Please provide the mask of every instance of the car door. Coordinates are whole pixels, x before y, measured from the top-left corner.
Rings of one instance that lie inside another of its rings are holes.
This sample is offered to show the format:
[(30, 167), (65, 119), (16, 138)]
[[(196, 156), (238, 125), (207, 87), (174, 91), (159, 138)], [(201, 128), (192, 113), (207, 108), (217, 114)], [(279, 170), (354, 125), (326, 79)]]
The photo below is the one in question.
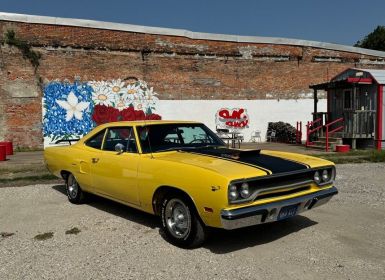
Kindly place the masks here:
[(91, 170), (95, 159), (99, 157), (106, 129), (103, 130), (97, 133), (93, 136), (85, 141), (83, 148), (78, 151), (77, 155), (77, 159), (75, 165), (79, 166), (78, 167), (78, 171), (76, 177), (80, 185), (84, 190), (89, 191), (94, 191), (93, 181), (92, 179)]
[[(110, 127), (107, 130), (99, 157), (94, 160), (91, 171), (93, 183), (96, 192), (113, 199), (132, 204), (139, 205), (137, 179), (138, 165), (140, 156), (138, 153), (133, 127)], [(122, 149), (120, 152), (116, 151), (117, 145), (122, 145)]]

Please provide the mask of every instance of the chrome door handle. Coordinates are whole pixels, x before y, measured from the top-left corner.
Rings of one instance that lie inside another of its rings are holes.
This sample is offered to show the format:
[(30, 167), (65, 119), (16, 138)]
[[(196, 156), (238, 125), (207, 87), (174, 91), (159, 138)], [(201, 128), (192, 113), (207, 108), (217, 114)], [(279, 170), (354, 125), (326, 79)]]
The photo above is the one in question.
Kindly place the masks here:
[(92, 163), (97, 163), (99, 160), (99, 158), (92, 158)]

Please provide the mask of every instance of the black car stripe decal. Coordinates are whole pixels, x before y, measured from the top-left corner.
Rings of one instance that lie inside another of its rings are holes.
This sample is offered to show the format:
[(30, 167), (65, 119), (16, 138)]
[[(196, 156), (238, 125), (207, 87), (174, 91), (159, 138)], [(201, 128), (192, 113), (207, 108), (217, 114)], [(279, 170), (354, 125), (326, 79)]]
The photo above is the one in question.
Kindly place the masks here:
[(240, 162), (239, 160), (233, 159), (229, 157), (225, 157), (212, 155), (207, 153), (203, 153), (190, 151), (183, 151), (186, 152), (199, 155), (206, 156), (219, 159), (225, 160), (237, 163), (239, 163), (252, 167), (256, 168), (262, 171), (266, 172), (266, 175), (271, 175), (272, 173), (271, 171), (262, 167), (258, 166), (257, 166), (254, 164), (250, 164), (246, 162)]
[[(311, 166), (305, 163), (300, 162), (295, 160), (289, 159), (285, 159), (286, 160), (294, 162), (300, 164), (305, 165), (307, 168), (311, 168)], [(284, 159), (285, 158), (280, 157), (276, 156), (274, 157), (276, 157)]]
[(208, 148), (206, 149), (202, 149), (196, 150), (192, 153), (199, 154), (209, 156), (213, 156), (222, 159), (249, 165), (264, 171), (266, 172), (269, 171), (273, 174), (277, 173), (290, 172), (309, 168), (309, 166), (305, 164), (271, 155), (260, 153), (260, 150), (244, 151), (240, 150), (236, 150), (224, 148)]

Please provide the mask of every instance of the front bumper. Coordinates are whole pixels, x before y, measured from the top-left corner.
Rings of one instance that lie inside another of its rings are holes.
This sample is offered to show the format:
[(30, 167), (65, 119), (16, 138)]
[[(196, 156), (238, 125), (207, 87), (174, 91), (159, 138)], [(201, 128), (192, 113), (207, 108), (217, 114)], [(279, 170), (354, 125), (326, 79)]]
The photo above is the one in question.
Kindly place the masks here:
[(255, 225), (265, 223), (277, 221), (281, 208), (288, 206), (297, 205), (296, 215), (302, 212), (306, 211), (324, 204), (330, 200), (332, 196), (336, 195), (339, 191), (334, 186), (330, 188), (306, 195), (276, 202), (253, 206), (248, 206), (230, 210), (221, 210), (221, 217), (222, 227), (225, 229), (233, 229)]

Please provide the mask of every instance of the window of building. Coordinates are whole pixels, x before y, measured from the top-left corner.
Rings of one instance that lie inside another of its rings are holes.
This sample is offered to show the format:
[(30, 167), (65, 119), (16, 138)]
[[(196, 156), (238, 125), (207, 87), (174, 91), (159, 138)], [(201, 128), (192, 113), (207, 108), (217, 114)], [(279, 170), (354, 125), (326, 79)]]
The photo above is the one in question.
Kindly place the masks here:
[(347, 90), (345, 91), (344, 92), (344, 109), (353, 109), (353, 99), (352, 92), (351, 90)]

